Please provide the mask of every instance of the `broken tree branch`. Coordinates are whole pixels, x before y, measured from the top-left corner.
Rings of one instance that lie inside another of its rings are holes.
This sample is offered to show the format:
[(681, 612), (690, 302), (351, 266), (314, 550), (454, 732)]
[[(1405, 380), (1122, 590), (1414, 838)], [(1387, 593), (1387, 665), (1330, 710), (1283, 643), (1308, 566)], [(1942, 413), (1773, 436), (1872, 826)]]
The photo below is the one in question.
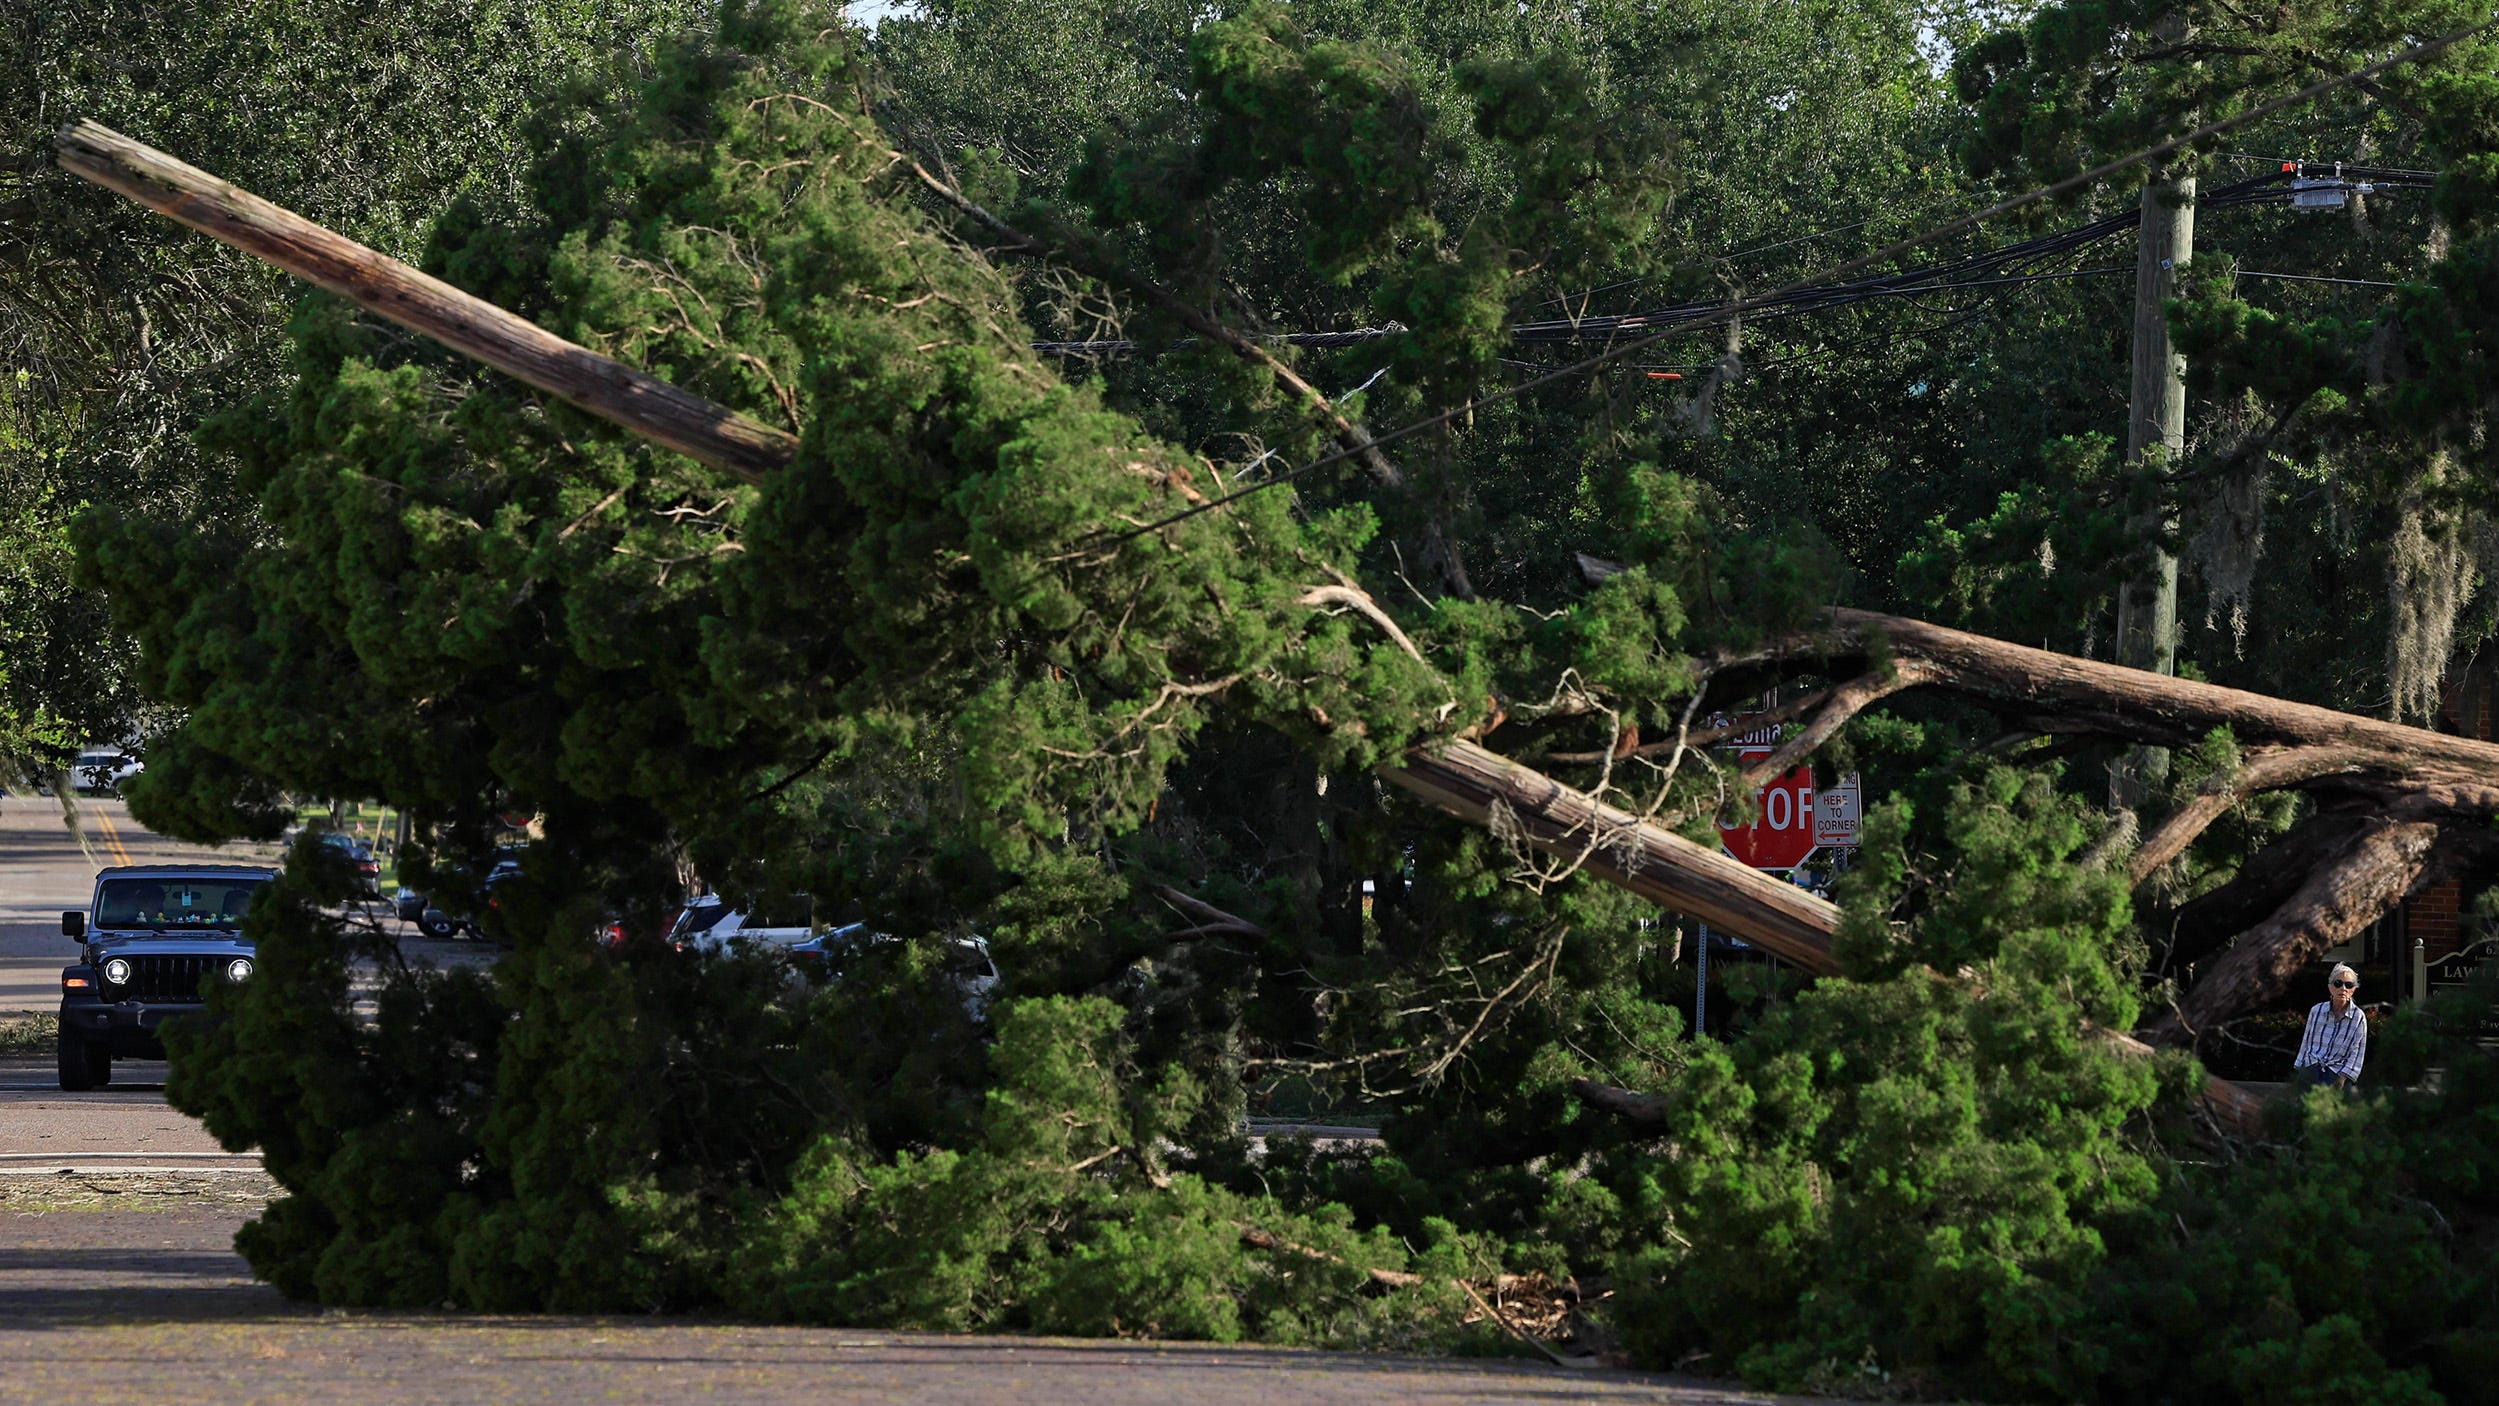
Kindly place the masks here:
[(2062, 731), (2085, 729), (2116, 740), (2168, 746), (2192, 745), (2217, 728), (2228, 728), (2243, 746), (2347, 747), (2381, 756), (2419, 782), (2449, 790), (2459, 804), (2499, 811), (2499, 745), (2355, 715), (2319, 706), (2017, 645), (1913, 619), (1837, 607), (1827, 617), (1842, 637), (1792, 640), (1781, 652), (1794, 661), (1865, 656), (1878, 637), (1894, 657), (1923, 666), (1928, 686), (2019, 710), (2027, 727), (2054, 720)]
[[(1763, 710), (1745, 714), (1740, 720), (1690, 731), (1686, 736), (1633, 746), (1628, 751), (1612, 750), (1546, 754), (1540, 759), (1547, 764), (1585, 764), (1636, 757), (1645, 758), (1673, 752), (1679, 745), (1687, 749), (1706, 747), (1806, 715), (1829, 700), (1835, 690), (1828, 688), (1799, 694)], [(1559, 710), (1549, 716), (1564, 716)]]
[(1816, 975), (1837, 970), (1829, 942), (1839, 919), (1836, 906), (1782, 880), (1752, 869), (1721, 851), (1711, 850), (1468, 741), (1410, 751), (1398, 765), (1382, 768), (1381, 777), (1449, 813), (1475, 824), (1512, 831), (1530, 847), (1576, 859), (1584, 852), (1586, 872), (1756, 944)]
[(666, 447), (748, 482), (758, 482), (796, 457), (798, 437), (569, 341), (526, 320), (92, 121), (66, 124), (55, 139), (60, 166), (460, 353)]
[(1372, 597), (1356, 588), (1344, 585), (1323, 585), (1310, 588), (1297, 600), (1302, 605), (1316, 607), (1335, 605), (1347, 607), (1363, 615), (1390, 637), (1406, 653), (1421, 663), (1424, 657), (1412, 640), (1376, 602)]
[(1265, 937), (1267, 931), (1260, 925), (1216, 907), (1170, 886), (1157, 886), (1154, 892), (1166, 902), (1198, 922), (1199, 926), (1166, 937), (1230, 934), (1251, 937)]
[(2249, 796), (2288, 787), (2335, 772), (2359, 772), (2384, 761), (2383, 755), (2360, 748), (2321, 746), (2265, 750), (2248, 756), (2237, 770), (2208, 779), (2193, 798), (2165, 821), (2138, 849), (2129, 866), (2130, 886), (2138, 886), (2185, 849), (2228, 810)]
[[(1326, 1263), (1345, 1265), (1346, 1261), (1332, 1253), (1284, 1239), (1270, 1231), (1242, 1222), (1234, 1222), (1243, 1246), (1264, 1251), (1289, 1253)], [(1370, 1280), (1387, 1287), (1407, 1287), (1424, 1282), (1424, 1275), (1373, 1267), (1364, 1271)]]
[(1809, 725), (1782, 740), (1767, 758), (1741, 771), (1739, 786), (1748, 793), (1794, 767), (1863, 709), (1884, 698), (1918, 685), (1927, 679), (1924, 666), (1914, 662), (1902, 662), (1888, 670), (1872, 671), (1827, 691), (1825, 700)]

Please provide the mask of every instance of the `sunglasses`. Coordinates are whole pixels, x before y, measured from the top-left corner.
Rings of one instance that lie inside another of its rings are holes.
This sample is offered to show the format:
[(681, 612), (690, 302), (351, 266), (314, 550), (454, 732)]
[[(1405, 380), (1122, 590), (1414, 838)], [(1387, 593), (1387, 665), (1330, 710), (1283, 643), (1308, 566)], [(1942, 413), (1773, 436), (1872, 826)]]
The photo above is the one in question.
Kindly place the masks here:
[(2328, 983), (2332, 989), (2356, 989), (2356, 982), (2348, 981), (2335, 981)]

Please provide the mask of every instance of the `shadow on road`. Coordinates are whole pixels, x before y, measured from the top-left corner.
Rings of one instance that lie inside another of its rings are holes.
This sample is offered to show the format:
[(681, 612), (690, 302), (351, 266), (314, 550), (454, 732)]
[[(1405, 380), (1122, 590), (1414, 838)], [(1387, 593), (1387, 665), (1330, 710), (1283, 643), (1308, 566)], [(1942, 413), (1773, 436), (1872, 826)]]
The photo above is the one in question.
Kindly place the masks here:
[(231, 1248), (232, 1236), (247, 1212), (138, 1209), (0, 1214), (0, 1319), (10, 1332), (86, 1328), (106, 1323), (239, 1321), (299, 1317), (309, 1311), (251, 1279), (247, 1265)]

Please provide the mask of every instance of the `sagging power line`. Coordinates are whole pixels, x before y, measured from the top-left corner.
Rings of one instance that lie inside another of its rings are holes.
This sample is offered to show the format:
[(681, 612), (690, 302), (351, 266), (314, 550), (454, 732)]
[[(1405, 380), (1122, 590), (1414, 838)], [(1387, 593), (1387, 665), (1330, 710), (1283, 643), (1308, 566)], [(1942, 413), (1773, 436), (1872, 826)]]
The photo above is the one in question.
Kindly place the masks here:
[[(1761, 299), (1746, 316), (1753, 324), (1885, 299), (2099, 275), (2113, 270), (2039, 271), (2040, 265), (2133, 231), (2141, 221), (2140, 209), (2129, 209), (2061, 231), (1924, 268), (1864, 279), (1798, 287)], [(2341, 176), (2310, 176), (2295, 163), (2283, 163), (2282, 169), (2217, 188), (2199, 202), (2206, 208), (2296, 202), (2309, 192), (2428, 188), (2436, 174), (2337, 164)], [(1631, 313), (1535, 320), (1512, 324), (1511, 340), (1518, 345), (1598, 343), (1713, 321), (1727, 306), (1721, 301), (1693, 301)], [(1365, 344), (1407, 332), (1402, 323), (1325, 332), (1281, 333), (1262, 339), (1272, 345), (1329, 349)], [(1108, 357), (1137, 355), (1151, 350), (1134, 339), (1035, 342), (1034, 350), (1059, 356)], [(1164, 345), (1166, 350), (1186, 350), (1198, 342), (1186, 337)]]

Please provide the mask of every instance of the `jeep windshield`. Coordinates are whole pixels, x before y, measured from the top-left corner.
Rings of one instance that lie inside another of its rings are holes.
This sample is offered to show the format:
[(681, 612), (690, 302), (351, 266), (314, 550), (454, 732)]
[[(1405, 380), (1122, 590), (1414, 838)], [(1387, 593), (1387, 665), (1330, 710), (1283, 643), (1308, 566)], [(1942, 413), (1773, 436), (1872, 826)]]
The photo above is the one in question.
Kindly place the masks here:
[(156, 928), (160, 929), (239, 928), (254, 891), (269, 880), (264, 876), (107, 879), (99, 886), (92, 923), (100, 929)]

